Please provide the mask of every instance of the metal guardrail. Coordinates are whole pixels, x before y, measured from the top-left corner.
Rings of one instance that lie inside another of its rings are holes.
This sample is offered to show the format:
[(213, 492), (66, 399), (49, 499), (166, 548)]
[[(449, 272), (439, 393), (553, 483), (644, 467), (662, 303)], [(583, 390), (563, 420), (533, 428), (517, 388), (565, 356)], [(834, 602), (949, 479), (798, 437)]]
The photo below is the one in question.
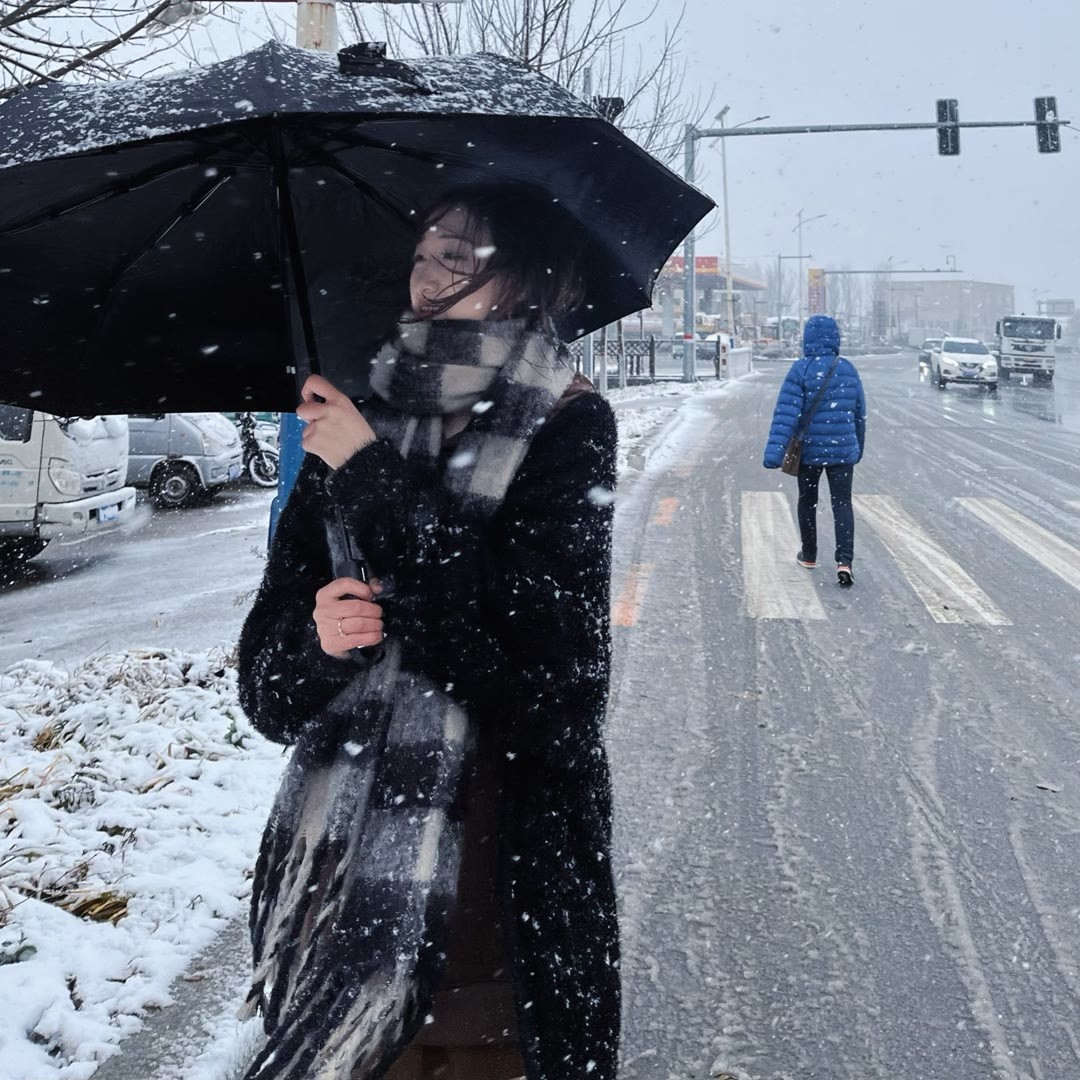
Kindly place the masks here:
[(684, 377), (684, 357), (686, 347), (695, 349), (695, 377), (702, 380), (709, 379), (722, 380), (753, 371), (752, 349), (744, 347), (728, 351), (720, 341), (688, 342), (681, 337), (616, 340), (604, 340), (601, 334), (601, 340), (594, 340), (592, 351), (592, 371), (584, 370), (589, 366), (586, 347), (582, 341), (573, 342), (568, 349), (577, 369), (605, 389), (600, 364), (605, 361), (606, 382), (609, 387), (622, 387), (668, 381), (682, 381)]

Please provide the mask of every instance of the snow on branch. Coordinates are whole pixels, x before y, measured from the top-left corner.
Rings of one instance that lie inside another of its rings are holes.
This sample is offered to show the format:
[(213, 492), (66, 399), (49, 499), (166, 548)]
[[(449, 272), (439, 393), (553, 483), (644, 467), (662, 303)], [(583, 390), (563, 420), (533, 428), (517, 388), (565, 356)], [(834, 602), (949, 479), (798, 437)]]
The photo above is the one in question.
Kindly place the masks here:
[(490, 51), (515, 58), (582, 97), (623, 97), (628, 107), (616, 122), (629, 136), (660, 159), (670, 164), (680, 154), (685, 123), (699, 122), (708, 105), (685, 92), (685, 65), (679, 53), (683, 12), (664, 9), (664, 22), (659, 1), (641, 11), (631, 0), (465, 0), (459, 5), (348, 5), (341, 19), (361, 40), (387, 40), (395, 56), (447, 55)]
[(191, 22), (207, 12), (207, 7), (189, 0), (0, 0), (0, 100), (37, 84), (72, 77), (80, 81), (101, 81), (123, 77), (128, 66), (173, 47)]

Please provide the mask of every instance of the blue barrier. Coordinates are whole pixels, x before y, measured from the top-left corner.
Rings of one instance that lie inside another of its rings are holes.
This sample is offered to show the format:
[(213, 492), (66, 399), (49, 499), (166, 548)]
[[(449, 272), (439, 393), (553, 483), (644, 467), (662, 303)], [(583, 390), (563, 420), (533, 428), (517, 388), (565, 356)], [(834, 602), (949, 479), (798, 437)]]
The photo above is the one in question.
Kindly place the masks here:
[(272, 539), (281, 512), (295, 483), (303, 461), (304, 451), (301, 444), (301, 440), (304, 423), (293, 413), (283, 413), (280, 420), (279, 437), (279, 474), (278, 491), (271, 505), (268, 541)]

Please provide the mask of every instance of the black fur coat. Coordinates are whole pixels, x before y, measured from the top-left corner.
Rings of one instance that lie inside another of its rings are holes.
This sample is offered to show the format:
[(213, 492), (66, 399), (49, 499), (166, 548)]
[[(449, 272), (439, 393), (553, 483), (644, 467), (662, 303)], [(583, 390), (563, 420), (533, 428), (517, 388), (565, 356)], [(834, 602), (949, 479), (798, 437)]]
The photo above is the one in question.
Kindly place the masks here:
[(611, 407), (601, 396), (588, 391), (568, 398), (540, 429), (494, 520), (481, 524), (456, 517), (433, 475), (424, 483), (407, 482), (399, 453), (384, 441), (371, 444), (334, 474), (315, 458), (307, 460), (276, 531), (263, 581), (239, 641), (240, 700), (254, 726), (269, 738), (284, 743), (349, 680), (351, 666), (321, 652), (312, 620), (315, 592), (333, 578), (323, 521), (336, 500), (363, 548), (373, 575), (393, 580), (392, 595), (383, 603), (386, 630), (404, 643), (404, 664), (449, 688), (506, 756), (499, 887), (528, 1080), (615, 1080), (620, 1013), (619, 952), (615, 896), (610, 858), (611, 785), (603, 738), (610, 665), (611, 494), (615, 484), (617, 431)]

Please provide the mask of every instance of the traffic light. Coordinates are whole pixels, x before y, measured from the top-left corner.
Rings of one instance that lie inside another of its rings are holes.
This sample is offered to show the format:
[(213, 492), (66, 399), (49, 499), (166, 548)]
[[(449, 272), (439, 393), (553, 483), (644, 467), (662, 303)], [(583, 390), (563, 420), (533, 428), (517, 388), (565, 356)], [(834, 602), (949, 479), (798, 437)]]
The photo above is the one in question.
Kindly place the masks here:
[(1061, 148), (1060, 133), (1060, 125), (1056, 122), (1057, 116), (1056, 97), (1036, 97), (1035, 102), (1035, 117), (1037, 122), (1037, 145), (1039, 153), (1050, 153), (1059, 152)]
[[(937, 127), (939, 155), (951, 156), (960, 154), (960, 130), (955, 127)], [(958, 99), (937, 99), (937, 119), (939, 123), (956, 123), (958, 119)]]

